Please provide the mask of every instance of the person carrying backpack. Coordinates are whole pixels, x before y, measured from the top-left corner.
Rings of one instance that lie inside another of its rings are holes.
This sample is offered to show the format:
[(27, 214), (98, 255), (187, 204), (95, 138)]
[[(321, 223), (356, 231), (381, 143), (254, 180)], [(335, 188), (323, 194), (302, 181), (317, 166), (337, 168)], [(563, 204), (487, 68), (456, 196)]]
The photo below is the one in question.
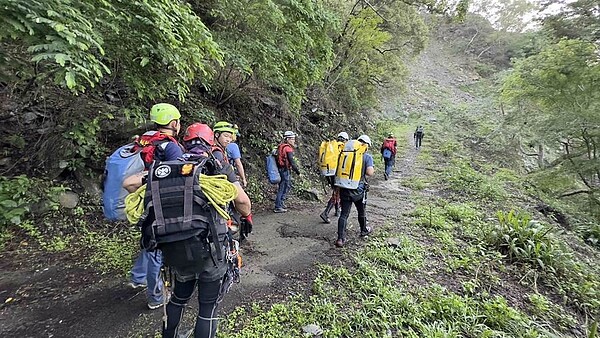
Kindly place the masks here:
[[(332, 208), (335, 207), (335, 212), (334, 214), (337, 218), (340, 214), (341, 204), (339, 194), (339, 188), (335, 184), (335, 175), (332, 176), (325, 176), (328, 182), (332, 189), (332, 195), (324, 211), (320, 214), (320, 218), (324, 221), (323, 222), (328, 224), (330, 223), (329, 214)], [(337, 137), (337, 146), (338, 156), (342, 151), (346, 142), (350, 139), (346, 132), (340, 132)]]
[(287, 210), (284, 204), (287, 194), (291, 189), (291, 175), (290, 171), (292, 170), (299, 176), (300, 172), (294, 158), (294, 150), (297, 134), (292, 131), (286, 131), (284, 134), (284, 138), (277, 148), (277, 164), (281, 179), (276, 197), (274, 213), (285, 213)]
[[(340, 187), (341, 210), (341, 214), (338, 220), (338, 228), (337, 239), (335, 243), (336, 247), (343, 247), (346, 242), (346, 235), (347, 221), (353, 204), (355, 205), (358, 213), (358, 222), (360, 226), (360, 237), (368, 236), (372, 232), (372, 228), (367, 226), (366, 207), (366, 199), (368, 188), (368, 184), (367, 179), (374, 174), (374, 163), (372, 155), (367, 152), (372, 143), (368, 135), (360, 135), (356, 141), (349, 141), (340, 156), (340, 162), (347, 162), (342, 165), (338, 165), (336, 176), (336, 186)], [(346, 173), (350, 174), (344, 179)], [(345, 169), (344, 165), (350, 167)], [(359, 172), (355, 172), (358, 168)], [(348, 159), (352, 157), (351, 161)]]
[[(180, 122), (181, 114), (175, 106), (167, 103), (158, 103), (153, 106), (150, 111), (150, 120), (155, 123), (156, 131), (153, 135), (151, 141), (158, 145), (153, 148), (153, 154), (145, 154), (142, 149), (142, 157), (147, 168), (151, 166), (154, 160), (165, 161), (175, 160), (183, 154), (183, 147), (173, 138), (178, 135), (181, 127)], [(142, 250), (135, 262), (131, 270), (131, 278), (128, 285), (134, 289), (147, 287), (148, 309), (157, 309), (163, 303), (164, 299), (162, 290), (163, 284), (160, 278), (160, 270), (162, 263), (162, 257), (160, 251), (150, 252), (146, 250)], [(163, 140), (162, 144), (157, 142)]]
[(395, 158), (397, 150), (397, 142), (392, 133), (389, 133), (382, 145), (380, 149), (385, 165), (384, 179), (387, 180), (391, 175), (393, 171), (393, 168), (395, 164)]
[(422, 125), (419, 125), (416, 129), (414, 133), (414, 136), (415, 146), (417, 149), (420, 148), (424, 134), (424, 129)]
[[(234, 186), (233, 202), (236, 209), (242, 216), (242, 220), (245, 224), (244, 228), (251, 232), (253, 226), (250, 200), (239, 183), (232, 167), (227, 163), (221, 163), (213, 155), (214, 135), (208, 124), (194, 123), (187, 128), (183, 138), (186, 153), (181, 156), (179, 161), (157, 162), (152, 169), (146, 190), (145, 202), (147, 217), (140, 221), (145, 238), (142, 242), (146, 245), (152, 245), (153, 234), (155, 238), (154, 244), (162, 244), (165, 264), (174, 275), (174, 285), (172, 297), (166, 307), (166, 320), (162, 333), (162, 338), (173, 338), (178, 336), (181, 319), (187, 304), (197, 287), (199, 304), (194, 331), (194, 338), (212, 338), (216, 335), (218, 306), (234, 280), (239, 279), (239, 258), (232, 257), (232, 253), (237, 253), (237, 242), (233, 241), (222, 216), (225, 200), (220, 203), (221, 212), (217, 211), (210, 197), (211, 193), (218, 195), (227, 189), (220, 181), (226, 176), (226, 183)], [(125, 181), (129, 191), (136, 190), (144, 183), (141, 175)], [(189, 198), (190, 208), (186, 203), (188, 175), (192, 194)], [(181, 168), (181, 172), (170, 170), (160, 170), (164, 168)], [(213, 187), (209, 184), (203, 185), (203, 182), (215, 181)], [(159, 237), (161, 228), (166, 234)], [(190, 169), (184, 174), (187, 165)]]

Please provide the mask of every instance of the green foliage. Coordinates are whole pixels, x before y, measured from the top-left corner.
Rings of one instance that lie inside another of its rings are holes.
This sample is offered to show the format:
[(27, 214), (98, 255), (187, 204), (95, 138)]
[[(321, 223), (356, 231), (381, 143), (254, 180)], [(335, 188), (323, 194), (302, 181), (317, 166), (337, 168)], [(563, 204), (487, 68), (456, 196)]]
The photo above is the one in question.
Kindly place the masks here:
[(128, 227), (116, 232), (108, 233), (105, 229), (95, 230), (91, 230), (84, 227), (82, 235), (78, 239), (78, 245), (89, 258), (89, 265), (103, 272), (108, 272), (117, 271), (124, 274), (131, 268), (131, 263), (139, 245), (137, 245), (139, 238), (139, 230), (134, 227)]
[(219, 63), (222, 57), (221, 52), (201, 20), (184, 3), (164, 0), (140, 1), (96, 1), (50, 0), (46, 1), (28, 0), (10, 0), (0, 10), (0, 15), (4, 24), (8, 29), (0, 32), (0, 40), (10, 39), (12, 44), (24, 46), (38, 69), (35, 78), (39, 80), (51, 75), (55, 83), (65, 86), (75, 93), (84, 92), (86, 87), (95, 87), (107, 74), (116, 73), (142, 98), (156, 99), (174, 91), (182, 100), (189, 91), (189, 86), (197, 77), (210, 78), (213, 63)]
[(321, 2), (311, 1), (293, 1), (271, 0), (251, 1), (232, 0), (226, 1), (199, 2), (194, 5), (196, 10), (208, 22), (213, 22), (209, 26), (215, 37), (216, 42), (223, 47), (225, 67), (218, 72), (215, 87), (220, 91), (216, 93), (218, 104), (222, 104), (254, 80), (276, 89), (285, 95), (293, 111), (298, 111), (307, 87), (319, 81), (330, 64), (333, 56), (331, 35), (337, 25), (337, 21), (328, 8), (323, 6)]
[(586, 242), (587, 243), (599, 249), (600, 249), (600, 224), (588, 222), (589, 223), (583, 223), (576, 226), (575, 229)]
[(406, 74), (406, 68), (404, 64), (404, 58), (421, 50), (426, 42), (427, 27), (419, 13), (417, 6), (399, 1), (384, 3), (377, 7), (377, 12), (366, 3), (359, 2), (355, 4), (341, 1), (330, 1), (342, 23), (342, 30), (336, 35), (334, 52), (336, 57), (331, 68), (325, 78), (324, 89), (326, 94), (332, 97), (348, 111), (355, 112), (374, 105), (376, 98), (376, 89), (381, 88), (396, 91), (402, 88), (402, 80)]
[(599, 155), (595, 149), (600, 142), (600, 118), (597, 112), (600, 100), (600, 88), (596, 85), (600, 80), (600, 66), (597, 46), (593, 43), (564, 39), (543, 49), (540, 53), (517, 62), (513, 71), (504, 81), (502, 95), (516, 108), (509, 117), (512, 123), (525, 126), (530, 134), (555, 149), (560, 149), (562, 154), (553, 164), (550, 172), (557, 178), (568, 175), (579, 180), (580, 185), (569, 188), (578, 190), (582, 185), (589, 193), (590, 201), (596, 204), (600, 203), (592, 194), (599, 189), (597, 182), (600, 178), (598, 168)]
[(39, 200), (37, 196), (31, 194), (31, 190), (33, 187), (33, 183), (27, 176), (19, 176), (11, 179), (1, 176), (0, 177), (0, 225), (3, 230), (5, 228), (10, 224), (18, 225), (23, 221), (23, 216), (29, 212), (29, 205)]
[(106, 118), (112, 118), (112, 114), (108, 116), (98, 116), (90, 120), (82, 119), (72, 121), (73, 125), (64, 136), (64, 138), (71, 141), (72, 145), (65, 157), (69, 158), (69, 168), (74, 169), (82, 169), (88, 161), (93, 160), (102, 159), (107, 152), (107, 149), (98, 141), (101, 134), (102, 136), (102, 128), (101, 121)]
[(443, 182), (447, 184), (453, 190), (465, 193), (471, 196), (476, 196), (487, 200), (494, 201), (500, 200), (506, 196), (506, 193), (503, 187), (503, 183), (495, 179), (480, 173), (473, 168), (468, 162), (460, 160), (453, 160), (450, 166), (447, 167), (443, 174)]
[(507, 257), (510, 262), (525, 263), (541, 270), (547, 270), (553, 272), (560, 266), (566, 258), (566, 254), (559, 245), (552, 230), (552, 228), (539, 222), (532, 220), (528, 215), (519, 213), (512, 210), (507, 213), (499, 211), (497, 215), (499, 223), (488, 234), (486, 238), (487, 242)]
[(424, 249), (421, 247), (405, 235), (401, 235), (397, 238), (398, 242), (398, 245), (391, 245), (386, 241), (382, 239), (374, 240), (369, 241), (363, 257), (365, 259), (371, 261), (376, 265), (383, 265), (395, 270), (402, 271), (415, 271), (423, 266), (424, 258)]

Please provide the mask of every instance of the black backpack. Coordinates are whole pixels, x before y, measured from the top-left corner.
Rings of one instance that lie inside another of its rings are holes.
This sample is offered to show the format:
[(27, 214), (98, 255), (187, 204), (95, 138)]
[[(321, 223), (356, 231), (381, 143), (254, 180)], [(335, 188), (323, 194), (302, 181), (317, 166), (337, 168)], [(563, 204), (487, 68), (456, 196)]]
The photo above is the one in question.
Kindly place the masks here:
[(141, 246), (148, 251), (162, 250), (164, 265), (170, 267), (194, 267), (198, 261), (206, 259), (208, 251), (215, 263), (224, 259), (224, 246), (228, 244), (229, 236), (226, 222), (209, 203), (199, 184), (199, 174), (214, 175), (217, 171), (216, 161), (212, 158), (200, 157), (194, 160), (156, 161), (149, 170), (146, 192), (144, 201), (145, 212), (140, 221), (142, 233)]

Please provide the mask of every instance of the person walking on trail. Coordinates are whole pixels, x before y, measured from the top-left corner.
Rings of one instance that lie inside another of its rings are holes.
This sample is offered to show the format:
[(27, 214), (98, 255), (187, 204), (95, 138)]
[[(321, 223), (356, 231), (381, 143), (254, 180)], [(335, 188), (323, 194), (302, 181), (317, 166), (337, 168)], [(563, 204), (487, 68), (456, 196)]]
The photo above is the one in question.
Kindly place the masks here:
[[(358, 221), (360, 228), (360, 237), (368, 236), (372, 232), (372, 228), (367, 226), (366, 207), (366, 199), (368, 188), (368, 184), (367, 179), (374, 174), (374, 163), (372, 155), (365, 151), (362, 157), (362, 172), (357, 189), (348, 189), (340, 187), (341, 210), (341, 214), (338, 220), (338, 228), (337, 239), (335, 243), (336, 247), (343, 247), (346, 242), (346, 232), (348, 219), (353, 203), (356, 207), (358, 216)], [(357, 140), (363, 144), (367, 145), (367, 149), (372, 145), (370, 137), (366, 135), (360, 135)]]
[[(154, 159), (162, 161), (177, 160), (183, 153), (183, 147), (173, 138), (178, 135), (181, 127), (180, 122), (181, 114), (175, 106), (167, 103), (159, 103), (152, 107), (150, 113), (150, 120), (155, 123), (157, 132), (152, 137), (158, 139), (162, 137), (165, 142), (159, 144), (154, 151)], [(160, 278), (160, 270), (162, 263), (161, 251), (149, 252), (143, 249), (135, 262), (131, 270), (131, 279), (128, 285), (134, 289), (147, 287), (148, 308), (153, 309), (157, 309), (163, 302), (163, 284)], [(149, 167), (152, 163), (145, 163)]]
[[(193, 331), (196, 338), (212, 338), (216, 335), (218, 320), (217, 315), (218, 307), (233, 281), (232, 268), (231, 262), (226, 259), (230, 248), (226, 246), (231, 239), (228, 233), (223, 240), (219, 237), (223, 258), (215, 257), (216, 249), (212, 237), (202, 237), (207, 235), (204, 231), (197, 235), (199, 245), (186, 247), (185, 251), (194, 251), (180, 257), (194, 257), (193, 261), (177, 262), (170, 261), (169, 266), (175, 278), (172, 296), (166, 307), (166, 321), (162, 333), (162, 338), (174, 338), (179, 336), (181, 320), (188, 302), (197, 287), (198, 291), (198, 313)], [(212, 153), (214, 145), (214, 133), (207, 124), (195, 123), (187, 128), (183, 138), (184, 145), (187, 150), (179, 159), (186, 161), (197, 161), (213, 158)], [(236, 196), (233, 200), (235, 207), (241, 215), (246, 228), (251, 232), (253, 226), (250, 200), (238, 181), (233, 169), (227, 162), (215, 170), (217, 174), (226, 176), (228, 181), (232, 183), (237, 191)], [(125, 185), (129, 191), (138, 189), (144, 182), (143, 175), (127, 178)], [(192, 213), (192, 220), (198, 220), (207, 219), (202, 215), (196, 216)], [(189, 245), (184, 241), (175, 243), (179, 247)], [(221, 232), (227, 233), (227, 229), (214, 227)], [(200, 210), (193, 208), (194, 213)], [(167, 187), (171, 193), (172, 188)], [(186, 211), (182, 206), (181, 211)]]
[(282, 142), (277, 146), (277, 164), (281, 178), (276, 197), (274, 213), (282, 213), (287, 212), (284, 202), (288, 193), (291, 189), (291, 169), (299, 176), (300, 172), (294, 158), (294, 151), (297, 134), (292, 131), (286, 131)]
[(392, 133), (389, 133), (382, 145), (380, 150), (384, 160), (385, 166), (384, 179), (387, 180), (392, 174), (395, 163), (395, 158), (397, 150), (397, 142)]
[(234, 127), (237, 131), (233, 136), (233, 141), (226, 146), (226, 153), (230, 163), (234, 168), (241, 184), (244, 189), (247, 185), (247, 180), (244, 167), (241, 160), (241, 154), (240, 149), (237, 143), (237, 137), (240, 136), (239, 128), (235, 124)]
[(414, 136), (415, 146), (417, 149), (420, 148), (424, 134), (424, 129), (422, 125), (419, 125), (416, 129), (414, 133)]
[[(323, 222), (329, 224), (330, 222), (329, 214), (331, 209), (335, 207), (335, 211), (334, 216), (338, 217), (340, 215), (341, 203), (339, 193), (340, 192), (339, 187), (335, 186), (335, 176), (325, 176), (328, 182), (332, 189), (332, 194), (330, 199), (324, 211), (319, 215)], [(341, 132), (337, 135), (338, 149), (339, 154), (343, 149), (345, 144), (349, 139), (349, 135), (345, 132)]]

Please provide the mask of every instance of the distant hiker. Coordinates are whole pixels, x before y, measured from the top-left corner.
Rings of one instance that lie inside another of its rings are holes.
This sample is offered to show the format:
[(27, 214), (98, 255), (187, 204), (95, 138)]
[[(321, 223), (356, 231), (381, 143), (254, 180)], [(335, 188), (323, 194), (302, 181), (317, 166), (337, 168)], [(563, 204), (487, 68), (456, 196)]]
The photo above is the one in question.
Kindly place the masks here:
[(237, 143), (237, 139), (240, 135), (239, 129), (236, 124), (234, 127), (236, 132), (233, 136), (233, 141), (226, 146), (226, 152), (230, 163), (235, 169), (241, 184), (244, 189), (247, 185), (247, 180), (244, 167), (241, 160), (241, 154), (240, 149)]
[[(155, 123), (157, 131), (152, 138), (164, 140), (164, 142), (159, 144), (154, 150), (153, 160), (168, 161), (175, 160), (183, 154), (183, 148), (174, 138), (179, 132), (181, 127), (180, 122), (181, 114), (175, 106), (167, 103), (159, 103), (152, 107), (150, 113), (150, 120)], [(129, 286), (135, 289), (140, 288), (147, 287), (148, 307), (151, 309), (157, 309), (163, 302), (163, 284), (160, 278), (160, 270), (162, 263), (162, 256), (160, 250), (153, 252), (142, 250), (139, 256), (136, 260), (131, 270), (131, 279)], [(148, 167), (153, 163), (146, 163)]]
[(397, 150), (397, 142), (392, 133), (389, 133), (382, 145), (380, 150), (382, 155), (384, 159), (385, 167), (384, 177), (386, 181), (391, 175), (393, 171), (393, 168), (395, 164), (395, 158)]
[[(320, 218), (326, 223), (330, 224), (329, 214), (332, 208), (335, 207), (335, 215), (337, 218), (340, 214), (341, 203), (339, 193), (339, 187), (335, 187), (335, 170), (337, 167), (337, 162), (340, 154), (344, 148), (345, 144), (349, 139), (347, 132), (339, 132), (335, 141), (324, 141), (321, 146), (322, 150), (320, 148), (320, 160), (321, 174), (324, 175), (332, 189), (332, 194), (324, 211), (320, 214)], [(331, 152), (334, 154), (327, 154), (327, 152)], [(333, 164), (329, 164), (330, 161), (333, 161)], [(332, 160), (328, 160), (331, 156)]]
[(277, 148), (277, 166), (278, 166), (281, 179), (279, 185), (275, 203), (274, 213), (282, 213), (287, 212), (284, 202), (288, 193), (291, 189), (291, 175), (290, 171), (292, 170), (299, 176), (300, 172), (294, 158), (294, 151), (297, 134), (292, 131), (286, 131), (284, 134), (284, 138)]
[(372, 143), (368, 135), (360, 135), (357, 140), (351, 140), (347, 142), (340, 156), (336, 174), (335, 185), (340, 188), (341, 210), (341, 214), (338, 220), (338, 230), (337, 239), (335, 243), (336, 247), (342, 247), (346, 242), (346, 237), (347, 221), (353, 204), (356, 206), (358, 214), (358, 222), (360, 226), (360, 236), (364, 237), (368, 235), (372, 232), (372, 228), (367, 225), (366, 211), (367, 191), (369, 190), (367, 178), (374, 174), (374, 166), (373, 157), (367, 152)]
[(416, 129), (414, 133), (414, 136), (415, 146), (417, 149), (420, 148), (424, 134), (424, 130), (423, 126), (419, 125)]
[[(143, 245), (155, 245), (163, 248), (164, 262), (174, 275), (174, 286), (171, 298), (166, 308), (166, 320), (162, 334), (162, 338), (173, 338), (178, 336), (182, 317), (187, 304), (197, 287), (199, 308), (194, 329), (194, 337), (215, 337), (218, 323), (217, 312), (219, 304), (233, 282), (239, 280), (239, 267), (241, 262), (237, 252), (238, 243), (234, 241), (227, 229), (223, 215), (227, 215), (224, 206), (227, 200), (232, 200), (247, 228), (251, 233), (252, 227), (251, 202), (239, 183), (232, 167), (227, 163), (222, 164), (213, 157), (214, 135), (208, 124), (194, 123), (187, 128), (183, 138), (184, 145), (187, 150), (178, 161), (158, 162), (149, 175), (144, 203), (147, 209), (147, 218), (140, 221), (144, 236), (142, 241)], [(128, 189), (136, 189), (144, 183), (142, 177), (127, 179)], [(187, 198), (186, 188), (190, 183), (192, 197)], [(221, 176), (227, 177), (224, 183)], [(215, 200), (223, 200), (216, 204)], [(183, 215), (189, 212), (189, 216)]]

